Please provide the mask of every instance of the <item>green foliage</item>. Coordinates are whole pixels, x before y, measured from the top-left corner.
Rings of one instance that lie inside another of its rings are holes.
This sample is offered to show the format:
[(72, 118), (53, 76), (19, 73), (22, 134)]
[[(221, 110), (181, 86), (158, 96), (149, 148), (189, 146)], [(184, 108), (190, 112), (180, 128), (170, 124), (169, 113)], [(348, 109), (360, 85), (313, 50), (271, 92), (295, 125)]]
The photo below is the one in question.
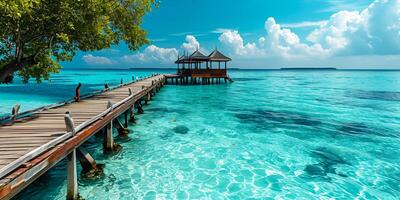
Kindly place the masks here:
[[(121, 41), (125, 41), (131, 50), (136, 50), (143, 45), (148, 43), (146, 36), (146, 32), (141, 26), (144, 15), (151, 10), (153, 6), (157, 4), (156, 0), (0, 0), (0, 67), (8, 63), (13, 62), (21, 63), (22, 59), (34, 56), (34, 63), (18, 67), (19, 75), (26, 80), (32, 77), (38, 81), (49, 78), (49, 73), (57, 73), (60, 69), (59, 61), (70, 61), (79, 50), (84, 51), (90, 51), (108, 48), (113, 44), (117, 44)], [(18, 51), (22, 52), (22, 56), (19, 57)]]

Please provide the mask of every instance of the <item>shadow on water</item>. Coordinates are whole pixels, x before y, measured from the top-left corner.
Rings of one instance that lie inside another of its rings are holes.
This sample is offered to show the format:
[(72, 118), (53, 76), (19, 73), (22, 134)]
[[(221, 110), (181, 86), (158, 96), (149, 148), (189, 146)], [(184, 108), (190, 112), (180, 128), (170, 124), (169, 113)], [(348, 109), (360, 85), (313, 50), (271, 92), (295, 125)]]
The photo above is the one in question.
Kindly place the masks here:
[(165, 113), (171, 113), (186, 114), (190, 112), (188, 111), (183, 109), (175, 108), (159, 107), (150, 107), (152, 108), (147, 108), (144, 110), (148, 112)]
[(234, 81), (240, 82), (255, 81), (260, 81), (265, 79), (259, 78), (233, 78)]
[(374, 91), (356, 90), (351, 90), (347, 92), (346, 96), (350, 97), (354, 97), (360, 99), (374, 100), (391, 101), (400, 101), (400, 92), (379, 91)]
[(284, 111), (277, 111), (262, 109), (257, 109), (253, 110), (244, 110), (234, 115), (243, 123), (250, 123), (255, 124), (257, 127), (261, 127), (267, 129), (273, 128), (277, 125), (294, 125), (303, 126), (316, 127), (322, 124), (322, 122), (307, 115), (299, 113)]
[(348, 177), (347, 175), (340, 173), (337, 172), (336, 167), (338, 165), (350, 165), (347, 161), (338, 155), (338, 153), (331, 149), (324, 147), (320, 147), (315, 149), (311, 152), (310, 156), (319, 160), (319, 162), (315, 164), (311, 164), (307, 165), (306, 166), (304, 170), (306, 172), (306, 176), (303, 178), (312, 179), (319, 179), (323, 181), (330, 181), (333, 179), (328, 175), (331, 174), (337, 175), (343, 177)]
[(171, 138), (176, 134), (184, 135), (189, 133), (190, 129), (186, 126), (182, 125), (178, 125), (176, 126), (170, 130), (167, 130), (165, 131), (161, 134), (159, 134), (159, 137), (164, 140), (167, 140)]
[(361, 136), (366, 136), (371, 135), (383, 137), (399, 137), (400, 133), (396, 131), (392, 130), (387, 130), (382, 127), (376, 127), (370, 126), (364, 123), (356, 122), (344, 122), (346, 123), (341, 123), (336, 125), (336, 127), (337, 133), (342, 134), (352, 135)]

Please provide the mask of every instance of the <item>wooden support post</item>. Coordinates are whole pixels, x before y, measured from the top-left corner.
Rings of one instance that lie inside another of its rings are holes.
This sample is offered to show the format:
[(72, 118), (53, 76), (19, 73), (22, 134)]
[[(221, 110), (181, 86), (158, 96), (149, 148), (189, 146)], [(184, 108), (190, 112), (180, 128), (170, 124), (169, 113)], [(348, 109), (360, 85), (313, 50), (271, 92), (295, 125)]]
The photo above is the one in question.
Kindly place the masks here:
[(76, 94), (74, 98), (76, 102), (79, 102), (80, 100), (80, 89), (82, 84), (80, 83), (79, 82), (77, 87), (76, 88), (76, 92), (75, 90)]
[(131, 123), (135, 123), (134, 109), (134, 105), (132, 105), (129, 110), (130, 114), (130, 121)]
[(77, 177), (76, 160), (76, 150), (74, 149), (71, 153), (67, 155), (67, 200), (76, 200), (79, 198), (78, 191)]
[[(106, 125), (106, 133), (103, 135), (105, 136), (104, 141), (104, 150), (108, 152), (113, 151), (114, 144), (112, 131), (113, 129), (113, 122), (111, 121), (110, 123)], [(109, 101), (108, 100), (107, 109), (112, 107), (112, 103)]]
[(137, 105), (138, 109), (138, 114), (143, 114), (144, 112), (142, 106), (140, 99)]
[(124, 123), (124, 128), (128, 128), (128, 111), (125, 111), (124, 114), (124, 119), (125, 125)]
[[(77, 171), (76, 164), (76, 149), (74, 149), (71, 153), (67, 155), (67, 200), (76, 200), (79, 198), (78, 191)], [(66, 126), (67, 132), (71, 132), (73, 136), (75, 135), (76, 131), (75, 132), (74, 122), (70, 115), (69, 116), (69, 111), (64, 117), (64, 118)]]
[(121, 122), (117, 119), (119, 118), (117, 118), (112, 121), (112, 125), (117, 128), (118, 132), (120, 136), (123, 135), (127, 135), (129, 132), (129, 130), (123, 126)]
[(87, 152), (85, 148), (81, 147), (79, 147), (76, 151), (76, 155), (82, 167), (82, 171), (81, 173), (82, 177), (89, 180), (93, 180), (104, 177), (104, 164), (97, 164), (93, 157)]
[(83, 174), (84, 173), (85, 173), (97, 168), (97, 166), (96, 162), (92, 156), (87, 152), (85, 148), (81, 147), (80, 146), (77, 150), (77, 157), (82, 167)]

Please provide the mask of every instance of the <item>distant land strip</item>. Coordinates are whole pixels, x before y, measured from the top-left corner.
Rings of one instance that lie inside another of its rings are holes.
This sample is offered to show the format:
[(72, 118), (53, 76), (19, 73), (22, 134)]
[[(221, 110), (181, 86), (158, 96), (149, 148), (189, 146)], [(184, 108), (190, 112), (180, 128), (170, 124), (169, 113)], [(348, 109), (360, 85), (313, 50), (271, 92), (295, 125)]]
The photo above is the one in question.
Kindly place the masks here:
[(280, 70), (337, 70), (337, 68), (329, 67), (314, 67), (316, 68), (312, 67), (300, 67), (298, 68), (280, 68)]

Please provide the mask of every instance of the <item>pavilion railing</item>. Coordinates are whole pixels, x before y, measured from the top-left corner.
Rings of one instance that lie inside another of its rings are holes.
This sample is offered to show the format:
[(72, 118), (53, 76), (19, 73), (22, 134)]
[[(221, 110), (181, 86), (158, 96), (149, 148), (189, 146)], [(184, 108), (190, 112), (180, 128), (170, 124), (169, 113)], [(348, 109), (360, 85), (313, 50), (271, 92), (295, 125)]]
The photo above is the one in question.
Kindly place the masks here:
[(181, 69), (180, 72), (182, 75), (187, 76), (200, 75), (217, 76), (226, 76), (227, 74), (227, 70), (225, 69)]

